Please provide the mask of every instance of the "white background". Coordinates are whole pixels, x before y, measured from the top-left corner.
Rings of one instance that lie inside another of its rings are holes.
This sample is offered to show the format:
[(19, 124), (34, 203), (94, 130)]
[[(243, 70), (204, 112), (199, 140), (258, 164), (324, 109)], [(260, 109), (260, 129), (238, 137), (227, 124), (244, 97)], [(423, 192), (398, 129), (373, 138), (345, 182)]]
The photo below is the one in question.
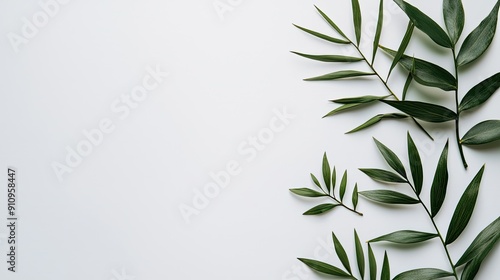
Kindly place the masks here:
[[(335, 106), (327, 100), (346, 96), (387, 94), (378, 81), (303, 82), (303, 78), (345, 69), (344, 65), (313, 62), (289, 54), (290, 50), (312, 53), (348, 54), (348, 50), (316, 39), (294, 28), (292, 22), (335, 36), (313, 8), (316, 3), (353, 38), (350, 1), (234, 1), (233, 9), (219, 16), (212, 1), (149, 0), (139, 1), (69, 1), (16, 52), (8, 39), (8, 33), (21, 34), (24, 22), (42, 9), (37, 1), (8, 1), (0, 2), (0, 56), (1, 128), (0, 167), (15, 166), (18, 170), (18, 274), (9, 273), (5, 261), (7, 228), (0, 227), (0, 279), (105, 279), (162, 279), (327, 279), (300, 266), (295, 257), (317, 258), (340, 266), (339, 261), (322, 247), (331, 245), (330, 232), (335, 231), (351, 257), (353, 252), (352, 232), (355, 227), (363, 241), (399, 229), (432, 230), (430, 222), (419, 207), (384, 208), (360, 199), (359, 209), (366, 214), (363, 219), (339, 208), (320, 217), (305, 217), (300, 214), (315, 205), (313, 201), (291, 196), (288, 188), (312, 186), (308, 173), (320, 174), (322, 153), (326, 151), (338, 170), (350, 170), (348, 195), (357, 181), (361, 190), (384, 188), (358, 171), (359, 167), (387, 167), (379, 155), (371, 137), (376, 137), (406, 159), (406, 133), (409, 128), (421, 152), (425, 167), (424, 199), (428, 199), (428, 192), (437, 160), (447, 138), (451, 137), (449, 162), (451, 171), (448, 195), (437, 220), (444, 233), (461, 193), (483, 163), (487, 162), (486, 172), (472, 221), (459, 240), (449, 247), (455, 262), (477, 233), (499, 215), (498, 171), (500, 166), (498, 143), (482, 149), (464, 149), (471, 167), (465, 172), (461, 165), (450, 125), (425, 125), (437, 138), (432, 143), (408, 121), (389, 121), (357, 134), (343, 134), (377, 113), (395, 111), (381, 105), (325, 119), (320, 118)], [(431, 266), (448, 269), (444, 253), (436, 240), (407, 251), (400, 247), (377, 243), (373, 248), (380, 263), (385, 248), (389, 254), (393, 275), (408, 269)], [(191, 205), (196, 192), (212, 181), (210, 172), (220, 172), (232, 159), (240, 164), (241, 172), (187, 224), (178, 208), (182, 205)], [(81, 131), (95, 129), (107, 117), (116, 126), (71, 173), (65, 173), (60, 183), (52, 167), (53, 162), (64, 163), (68, 147), (74, 149), (85, 138)], [(123, 119), (109, 108), (112, 103), (141, 83), (147, 68), (158, 66), (170, 75)], [(237, 148), (267, 127), (275, 112), (284, 108), (296, 117), (251, 159)], [(500, 39), (498, 35), (486, 55), (463, 72), (460, 81), (461, 93), (498, 71)], [(408, 52), (436, 62), (451, 70), (451, 53), (433, 45), (420, 31), (416, 31)], [(390, 4), (381, 43), (396, 49), (407, 25), (407, 17)], [(489, 12), (495, 1), (464, 1), (467, 17), (464, 35), (468, 34)], [(497, 95), (479, 110), (463, 116), (462, 134), (480, 120), (498, 118)], [(371, 31), (376, 20), (376, 1), (361, 1), (364, 17), (363, 51), (371, 53)], [(409, 99), (430, 100), (452, 107), (452, 94), (413, 85)], [(496, 249), (485, 262), (477, 279), (494, 279), (499, 273), (500, 252)], [(440, 2), (412, 1), (442, 25)], [(390, 81), (398, 93), (405, 79), (398, 69)], [(377, 67), (383, 74), (387, 70), (389, 59), (379, 52)], [(6, 217), (6, 189), (1, 188), (0, 217)]]

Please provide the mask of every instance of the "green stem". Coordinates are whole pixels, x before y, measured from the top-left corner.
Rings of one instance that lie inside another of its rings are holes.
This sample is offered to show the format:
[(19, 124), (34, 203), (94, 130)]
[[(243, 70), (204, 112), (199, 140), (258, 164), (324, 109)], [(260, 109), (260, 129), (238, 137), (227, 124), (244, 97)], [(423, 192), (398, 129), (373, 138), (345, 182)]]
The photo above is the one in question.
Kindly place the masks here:
[(461, 143), (460, 142), (460, 134), (459, 127), (460, 121), (459, 100), (459, 93), (458, 84), (459, 78), (458, 65), (456, 53), (455, 49), (453, 46), (452, 50), (454, 62), (456, 83), (455, 96), (456, 112), (457, 116), (455, 122), (455, 126), (456, 140), (464, 168), (466, 168), (467, 170), (468, 165), (463, 151), (463, 147)]
[(343, 204), (343, 202), (338, 200), (335, 196), (331, 195), (330, 194), (326, 192), (321, 188), (322, 192), (327, 196), (333, 200), (341, 206), (350, 211), (359, 215), (359, 216), (363, 216), (363, 213), (359, 212), (356, 210), (348, 207), (347, 205)]

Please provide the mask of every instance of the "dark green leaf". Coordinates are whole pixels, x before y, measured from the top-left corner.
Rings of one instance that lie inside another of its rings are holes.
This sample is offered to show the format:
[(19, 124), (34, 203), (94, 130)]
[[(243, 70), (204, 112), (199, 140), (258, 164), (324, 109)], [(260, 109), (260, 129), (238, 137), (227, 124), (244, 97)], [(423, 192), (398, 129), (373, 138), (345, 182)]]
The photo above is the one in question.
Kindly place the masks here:
[(475, 260), (473, 260), (468, 263), (467, 264), (464, 269), (461, 276), (461, 280), (473, 280), (480, 269), (481, 263), (480, 263)]
[(440, 236), (437, 234), (429, 233), (413, 231), (409, 230), (401, 230), (403, 231), (398, 231), (378, 237), (369, 241), (370, 242), (379, 242), (384, 241), (401, 244), (411, 244), (423, 242)]
[(345, 194), (347, 183), (347, 170), (346, 170), (343, 175), (341, 180), (339, 190), (340, 200), (342, 201)]
[(322, 189), (321, 185), (320, 185), (319, 181), (314, 174), (310, 173), (311, 178), (314, 183), (318, 188)]
[(339, 44), (349, 44), (349, 41), (347, 41), (343, 40), (328, 36), (318, 32), (311, 30), (308, 29), (294, 24), (294, 26), (300, 29), (305, 32), (310, 34), (321, 39), (334, 43)]
[(341, 269), (331, 265), (319, 261), (308, 259), (302, 258), (298, 258), (298, 261), (299, 260), (312, 269), (318, 272), (320, 272), (329, 275), (354, 279), (353, 277), (346, 272)]
[(297, 195), (305, 197), (322, 197), (327, 196), (326, 194), (322, 193), (306, 188), (299, 188), (295, 189), (290, 189), (291, 192)]
[(462, 196), (456, 208), (450, 223), (446, 237), (445, 243), (448, 245), (455, 241), (460, 235), (466, 227), (472, 215), (476, 202), (479, 190), (480, 185), (484, 170), (484, 165), (472, 180)]
[(355, 247), (358, 269), (362, 279), (364, 279), (365, 271), (365, 260), (363, 248), (356, 230), (354, 230)]
[(414, 70), (410, 72), (409, 73), (404, 86), (402, 95), (402, 99), (403, 101), (406, 100), (407, 93), (410, 85), (413, 80), (413, 76), (412, 73)]
[(364, 105), (364, 103), (354, 103), (352, 104), (346, 104), (339, 107), (333, 110), (324, 116), (323, 117), (323, 118), (335, 115), (344, 111), (346, 111), (353, 108), (359, 107), (360, 105)]
[(377, 266), (376, 259), (374, 255), (373, 251), (370, 244), (368, 244), (368, 256), (369, 264), (370, 276), (370, 280), (376, 280), (377, 270)]
[(358, 186), (356, 182), (353, 192), (352, 197), (352, 201), (354, 208), (355, 211), (358, 204)]
[(392, 183), (406, 183), (407, 181), (396, 174), (389, 171), (378, 169), (368, 169), (364, 168), (366, 169), (358, 169), (361, 171), (371, 178), (376, 181)]
[(450, 38), (454, 46), (456, 44), (463, 30), (465, 21), (465, 14), (462, 2), (461, 0), (443, 0), (443, 13), (447, 30)]
[(306, 81), (316, 81), (333, 80), (349, 78), (367, 76), (376, 75), (373, 73), (364, 72), (352, 70), (342, 70), (344, 71), (339, 71), (327, 74), (320, 76), (304, 79)]
[(385, 190), (375, 190), (371, 191), (366, 191), (360, 192), (361, 195), (367, 198), (376, 202), (388, 204), (418, 204), (419, 202), (418, 200), (408, 196), (404, 194), (393, 191)]
[(291, 52), (300, 56), (314, 60), (325, 62), (356, 62), (361, 61), (364, 59), (362, 58), (354, 57), (338, 55), (314, 55), (301, 53), (293, 51), (291, 51)]
[(336, 167), (334, 166), (332, 173), (332, 192), (333, 194), (336, 186)]
[(378, 17), (377, 26), (374, 39), (373, 46), (372, 62), (370, 63), (373, 65), (376, 55), (377, 52), (383, 26), (384, 10), (384, 1), (380, 0), (379, 5), (379, 12)]
[(327, 156), (325, 151), (323, 158), (322, 167), (322, 172), (323, 178), (327, 188), (327, 192), (330, 193), (331, 191), (331, 171)]
[(443, 203), (446, 196), (448, 181), (448, 165), (447, 161), (448, 153), (448, 142), (447, 142), (440, 156), (432, 184), (430, 198), (431, 196), (431, 211), (432, 217), (435, 217), (439, 211)]
[(388, 74), (387, 80), (388, 80), (392, 72), (392, 71), (399, 62), (400, 60), (404, 55), (404, 54), (412, 36), (414, 28), (414, 24), (410, 21), (408, 25), (407, 29), (400, 45), (397, 52), (394, 52), (393, 58), (394, 56), (394, 58)]
[(359, 46), (361, 38), (361, 31), (362, 19), (359, 2), (358, 0), (352, 0), (353, 20), (356, 38), (357, 45)]
[(405, 169), (402, 163), (395, 153), (383, 144), (376, 139), (374, 137), (374, 140), (378, 149), (388, 164), (399, 174), (406, 179), (407, 177)]
[(463, 43), (457, 58), (458, 65), (461, 66), (465, 65), (475, 60), (481, 56), (487, 49), (490, 45), (496, 32), (499, 8), (500, 7), (500, 3), (498, 0), (496, 4), (488, 16), (480, 23), (478, 27), (471, 32), (467, 37)]
[(465, 145), (479, 145), (489, 143), (495, 141), (500, 140), (500, 120), (488, 120), (480, 123), (476, 125), (467, 132), (464, 136), (460, 142)]
[(410, 164), (410, 168), (412, 175), (413, 180), (416, 193), (420, 195), (422, 189), (423, 181), (423, 169), (421, 159), (417, 148), (408, 131), (407, 137), (408, 155)]
[(379, 279), (384, 280), (390, 280), (390, 266), (387, 254), (387, 252), (384, 253), (383, 267), (382, 265), (381, 278)]
[(392, 113), (388, 114), (378, 114), (359, 126), (345, 133), (347, 134), (357, 132), (372, 126), (385, 119), (403, 119), (408, 117), (407, 115), (395, 113)]
[(305, 215), (317, 215), (322, 214), (331, 210), (340, 205), (338, 204), (332, 204), (326, 203), (328, 204), (322, 204), (314, 207), (307, 211), (302, 214)]
[(404, 272), (396, 276), (393, 280), (413, 280), (417, 279), (422, 280), (431, 280), (438, 279), (454, 275), (453, 273), (438, 269), (432, 268), (419, 268), (421, 269), (416, 269)]
[(352, 273), (351, 270), (350, 264), (345, 250), (342, 245), (333, 232), (332, 233), (332, 238), (334, 243), (334, 247), (337, 255), (343, 265), (350, 274)]
[(493, 248), (496, 243), (500, 238), (500, 217), (499, 217), (480, 232), (467, 249), (457, 263), (455, 267), (458, 267), (469, 262), (469, 261), (474, 260), (479, 261), (480, 264), (488, 254)]
[(330, 26), (340, 34), (343, 38), (347, 39), (347, 37), (335, 23), (322, 11), (316, 6), (315, 7), (320, 14)]
[(471, 109), (477, 107), (485, 102), (497, 91), (500, 86), (500, 73), (496, 73), (496, 74), (488, 78), (472, 88), (464, 97), (461, 102), (459, 107), (459, 111), (463, 111)]
[(368, 103), (383, 99), (387, 98), (389, 96), (372, 96), (368, 95), (370, 96), (362, 96), (356, 97), (346, 98), (331, 100), (332, 102), (342, 104), (364, 103)]
[(407, 114), (416, 118), (424, 121), (437, 123), (450, 121), (456, 119), (457, 117), (456, 113), (447, 108), (442, 106), (429, 103), (420, 102), (416, 101), (393, 101), (381, 100), (381, 102), (385, 103)]

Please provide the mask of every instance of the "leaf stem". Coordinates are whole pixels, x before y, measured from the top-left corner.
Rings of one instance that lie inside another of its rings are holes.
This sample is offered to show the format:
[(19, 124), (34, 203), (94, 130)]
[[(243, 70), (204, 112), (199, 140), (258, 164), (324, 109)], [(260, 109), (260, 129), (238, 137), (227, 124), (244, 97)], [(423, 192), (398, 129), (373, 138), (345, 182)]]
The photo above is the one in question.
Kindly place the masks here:
[(453, 47), (452, 50), (454, 62), (455, 72), (456, 83), (455, 96), (456, 112), (457, 116), (455, 122), (455, 126), (456, 140), (464, 168), (468, 169), (467, 168), (468, 166), (463, 150), (463, 146), (460, 142), (460, 135), (459, 126), (460, 122), (459, 97), (459, 93), (458, 84), (459, 78), (458, 65), (455, 47)]
[(326, 192), (321, 188), (322, 192), (327, 196), (333, 200), (341, 206), (350, 211), (359, 215), (359, 216), (363, 216), (363, 213), (359, 212), (358, 211), (354, 209), (349, 207), (346, 205), (341, 201), (337, 199), (334, 195), (330, 195), (330, 194)]

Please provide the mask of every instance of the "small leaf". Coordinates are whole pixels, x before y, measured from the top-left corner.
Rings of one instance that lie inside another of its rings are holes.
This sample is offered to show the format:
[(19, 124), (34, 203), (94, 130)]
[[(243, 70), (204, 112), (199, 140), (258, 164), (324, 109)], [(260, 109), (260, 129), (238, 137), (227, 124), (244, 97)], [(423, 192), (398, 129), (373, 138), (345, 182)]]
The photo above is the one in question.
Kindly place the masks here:
[(325, 151), (323, 158), (322, 167), (322, 171), (323, 179), (325, 183), (327, 188), (327, 192), (330, 193), (331, 191), (331, 171), (327, 156)]
[(384, 253), (383, 267), (382, 265), (381, 278), (379, 279), (384, 280), (390, 280), (390, 266), (387, 254), (387, 252)]
[(476, 125), (467, 132), (459, 143), (466, 145), (478, 145), (485, 144), (499, 140), (500, 140), (500, 120), (488, 120), (480, 123)]
[(336, 167), (334, 166), (332, 173), (332, 192), (333, 194), (336, 186)]
[(407, 29), (400, 45), (397, 52), (394, 52), (393, 58), (394, 56), (394, 58), (388, 74), (387, 80), (388, 80), (392, 72), (392, 71), (399, 62), (400, 60), (404, 55), (404, 54), (412, 36), (414, 28), (414, 24), (410, 21), (408, 25)]
[(337, 255), (343, 265), (350, 274), (352, 273), (351, 270), (350, 264), (345, 250), (342, 245), (333, 232), (332, 233), (332, 238), (334, 243), (334, 247)]
[(422, 31), (430, 37), (437, 44), (446, 48), (450, 48), (453, 47), (452, 43), (450, 39), (444, 30), (433, 20), (421, 11), (407, 2), (400, 0), (394, 0), (407, 15), (416, 27)]
[(382, 182), (395, 183), (406, 183), (407, 181), (396, 174), (389, 171), (378, 169), (368, 169), (364, 168), (366, 169), (358, 169), (361, 171), (371, 178), (372, 179), (376, 181)]
[(354, 209), (355, 211), (358, 204), (358, 186), (356, 182), (353, 192), (352, 197), (352, 203), (354, 207)]
[(456, 119), (457, 117), (456, 113), (447, 108), (442, 106), (429, 103), (420, 102), (416, 101), (393, 101), (381, 100), (381, 102), (385, 103), (407, 114), (416, 118), (424, 121), (438, 123), (450, 121)]
[(317, 215), (325, 213), (333, 209), (338, 206), (340, 205), (338, 204), (332, 204), (326, 203), (328, 204), (322, 204), (314, 207), (307, 211), (302, 214), (305, 215)]
[(435, 217), (439, 211), (443, 203), (446, 196), (448, 181), (448, 165), (447, 161), (448, 155), (448, 140), (442, 152), (438, 162), (431, 189), (431, 213), (432, 217)]
[(345, 133), (347, 134), (354, 133), (372, 126), (385, 119), (403, 119), (408, 117), (407, 115), (395, 113), (392, 113), (388, 114), (378, 114), (359, 126)]
[(412, 175), (413, 180), (415, 189), (417, 195), (420, 195), (422, 189), (423, 181), (423, 169), (421, 159), (417, 148), (408, 131), (407, 136), (408, 155), (410, 164), (410, 168)]
[(314, 55), (301, 53), (293, 51), (291, 51), (291, 52), (300, 56), (314, 60), (325, 62), (356, 62), (361, 61), (364, 59), (362, 58), (354, 57), (338, 55)]
[(370, 242), (378, 242), (385, 241), (400, 244), (411, 244), (423, 242), (440, 236), (437, 234), (429, 233), (407, 230), (401, 230), (403, 231), (398, 231), (378, 237), (369, 241)]
[(374, 38), (373, 47), (372, 61), (371, 64), (373, 65), (376, 55), (377, 52), (383, 26), (384, 10), (384, 1), (380, 0), (379, 5), (379, 10), (378, 17), (377, 26)]
[(322, 193), (306, 188), (299, 188), (295, 189), (290, 189), (291, 192), (299, 196), (308, 197), (322, 197), (327, 196), (326, 194)]
[(323, 190), (318, 180), (314, 174), (310, 173), (311, 178), (315, 185), (322, 190)]
[(343, 175), (341, 180), (339, 190), (340, 200), (342, 201), (345, 194), (347, 183), (347, 170), (346, 170)]
[(447, 30), (450, 38), (454, 46), (456, 44), (463, 30), (465, 21), (465, 14), (462, 2), (461, 0), (443, 0), (443, 13)]
[(457, 263), (455, 267), (458, 267), (469, 262), (473, 260), (479, 261), (480, 264), (488, 254), (493, 248), (496, 243), (500, 238), (500, 217), (499, 217), (480, 232), (467, 249)]
[(361, 38), (361, 31), (362, 19), (359, 2), (358, 0), (352, 0), (353, 20), (356, 38), (357, 45), (359, 46)]
[(459, 107), (459, 111), (463, 111), (471, 109), (477, 107), (485, 102), (497, 91), (500, 86), (500, 73), (496, 73), (496, 74), (488, 78), (472, 88), (464, 97), (461, 102)]
[(390, 204), (418, 204), (419, 202), (418, 200), (401, 193), (393, 191), (385, 190), (374, 190), (372, 191), (366, 191), (360, 192), (361, 195), (373, 201), (381, 203)]
[(407, 177), (405, 169), (402, 163), (395, 153), (383, 144), (376, 139), (374, 137), (374, 140), (378, 149), (384, 158), (391, 168), (392, 168), (403, 177), (406, 179)]
[(353, 277), (346, 272), (341, 269), (323, 262), (318, 261), (309, 259), (302, 258), (298, 258), (298, 260), (302, 262), (309, 267), (314, 270), (328, 275), (343, 277), (354, 279)]
[(413, 77), (412, 72), (414, 72), (414, 70), (412, 71), (410, 71), (407, 78), (403, 89), (402, 98), (403, 101), (406, 100), (407, 93), (410, 85), (413, 80)]
[(374, 255), (373, 251), (370, 244), (368, 244), (368, 256), (369, 264), (370, 276), (370, 280), (376, 280), (377, 270), (377, 266), (376, 259)]
[(334, 72), (320, 76), (304, 79), (306, 81), (316, 81), (333, 80), (349, 78), (367, 76), (376, 75), (373, 73), (364, 72), (352, 70), (342, 70), (344, 71), (340, 71)]
[(343, 40), (328, 36), (318, 32), (311, 30), (308, 29), (294, 24), (294, 26), (300, 29), (305, 32), (310, 34), (321, 39), (334, 43), (339, 44), (350, 44), (349, 41), (347, 41)]
[(459, 66), (462, 66), (472, 62), (481, 56), (487, 49), (490, 45), (496, 32), (499, 8), (500, 7), (500, 3), (498, 0), (496, 4), (488, 16), (480, 23), (478, 27), (471, 32), (467, 37), (463, 43), (458, 55), (457, 60)]
[(354, 230), (355, 247), (358, 269), (362, 279), (364, 279), (365, 271), (365, 260), (363, 248), (356, 230)]
[(335, 23), (322, 11), (316, 6), (315, 7), (320, 14), (330, 26), (340, 34), (343, 38), (347, 39), (347, 37)]
[(354, 103), (352, 104), (346, 104), (339, 107), (333, 110), (324, 116), (323, 117), (323, 118), (335, 115), (342, 112), (346, 111), (353, 108), (359, 107), (360, 105), (364, 105), (364, 103), (357, 103), (359, 104)]
[(472, 180), (462, 196), (456, 208), (450, 223), (446, 237), (445, 245), (450, 244), (456, 240), (460, 235), (466, 227), (472, 215), (476, 202), (479, 190), (480, 185), (484, 170), (484, 165)]
[(431, 280), (438, 279), (451, 276), (455, 276), (454, 275), (453, 273), (438, 269), (432, 268), (419, 268), (421, 269), (416, 269), (408, 271), (401, 273), (394, 278), (392, 279), (395, 280), (413, 280), (417, 279), (422, 280)]
[(346, 98), (331, 100), (332, 102), (342, 104), (364, 103), (370, 103), (379, 100), (387, 98), (389, 96), (373, 96), (369, 95), (367, 96), (362, 96), (356, 97)]

